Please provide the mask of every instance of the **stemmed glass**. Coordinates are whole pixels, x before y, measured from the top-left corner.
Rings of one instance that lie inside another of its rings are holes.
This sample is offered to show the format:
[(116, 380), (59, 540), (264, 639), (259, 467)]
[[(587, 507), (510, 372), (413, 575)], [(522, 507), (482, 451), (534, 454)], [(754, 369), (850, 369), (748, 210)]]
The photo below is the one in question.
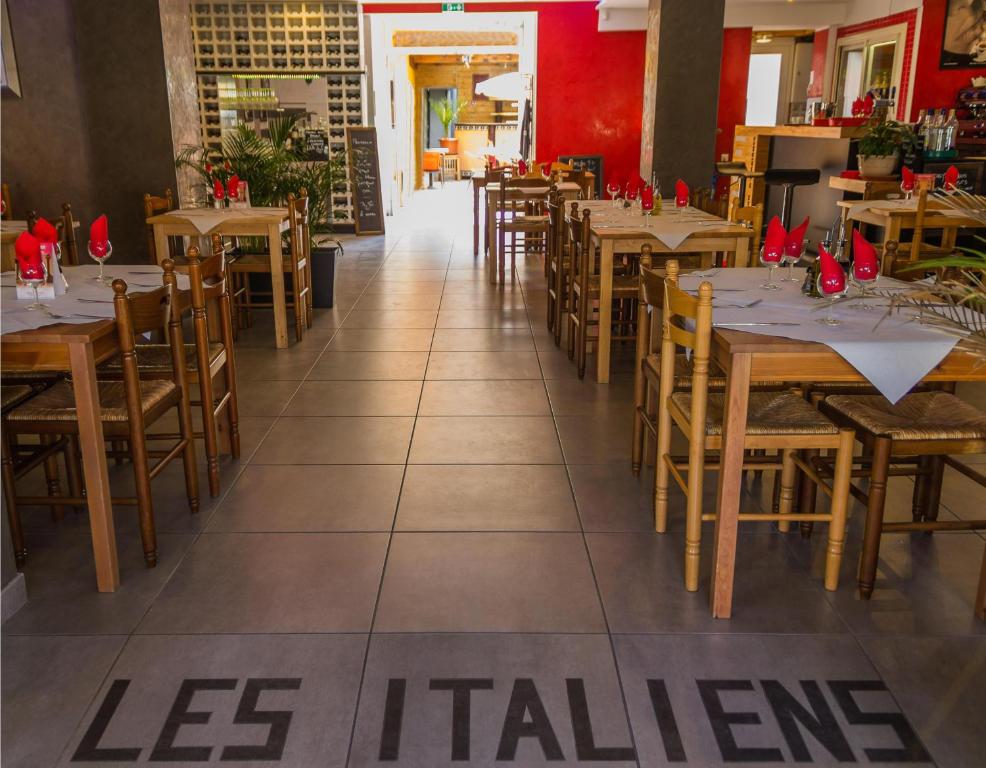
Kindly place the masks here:
[(903, 192), (905, 201), (909, 201), (912, 197), (913, 193), (913, 183), (908, 186), (906, 182), (902, 180), (900, 186), (901, 191)]
[(785, 246), (782, 260), (788, 267), (788, 272), (786, 277), (780, 279), (780, 282), (790, 282), (797, 283), (801, 282), (799, 278), (795, 277), (793, 273), (794, 266), (805, 256), (809, 240), (803, 240), (798, 250)]
[(89, 256), (99, 264), (99, 275), (92, 280), (101, 282), (107, 285), (111, 283), (111, 279), (105, 278), (103, 272), (103, 267), (105, 260), (109, 258), (112, 253), (112, 246), (109, 240), (103, 241), (95, 241), (89, 240), (87, 249)]
[(836, 300), (845, 296), (848, 290), (848, 282), (845, 275), (839, 266), (839, 275), (824, 276), (820, 268), (816, 284), (819, 295), (829, 299), (826, 309), (825, 317), (819, 318), (815, 322), (831, 326), (841, 325), (841, 321), (833, 316), (833, 308)]
[(642, 214), (645, 219), (645, 227), (650, 227), (651, 219), (655, 204), (653, 194), (649, 199), (644, 196), (641, 197), (640, 205)]
[(628, 210), (629, 215), (634, 215), (634, 207), (635, 207), (638, 195), (638, 190), (630, 185), (628, 185), (625, 194), (625, 200), (629, 203)]
[(32, 288), (34, 293), (34, 302), (26, 307), (27, 310), (46, 310), (46, 306), (40, 300), (38, 292), (40, 286), (46, 282), (48, 271), (43, 259), (39, 263), (30, 265), (25, 269), (18, 261), (16, 268), (18, 279)]
[(851, 307), (866, 310), (872, 310), (876, 308), (873, 304), (866, 302), (869, 287), (877, 282), (879, 269), (878, 266), (872, 263), (857, 260), (853, 262), (851, 273), (852, 281), (859, 290), (858, 302)]
[(550, 163), (543, 163), (540, 168), (541, 173), (545, 181), (550, 181), (552, 173)]
[(689, 202), (687, 197), (681, 196), (676, 195), (675, 200), (675, 205), (678, 211), (679, 215), (683, 217), (685, 210), (688, 206)]
[(607, 184), (606, 190), (612, 201), (612, 205), (615, 209), (618, 205), (619, 195), (621, 188), (620, 184), (613, 181), (612, 181)]
[(762, 264), (768, 268), (768, 277), (766, 282), (761, 284), (760, 288), (766, 290), (777, 290), (781, 287), (773, 281), (773, 274), (774, 270), (782, 261), (784, 257), (784, 248), (772, 247), (768, 249), (765, 245), (760, 252), (760, 260)]

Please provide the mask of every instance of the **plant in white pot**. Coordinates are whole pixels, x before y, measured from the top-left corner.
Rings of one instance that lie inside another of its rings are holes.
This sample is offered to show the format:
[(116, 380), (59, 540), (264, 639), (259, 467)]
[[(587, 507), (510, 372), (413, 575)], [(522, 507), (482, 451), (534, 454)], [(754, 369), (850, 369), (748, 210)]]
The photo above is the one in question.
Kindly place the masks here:
[(890, 177), (894, 172), (901, 153), (906, 155), (916, 150), (916, 136), (908, 125), (894, 121), (871, 123), (866, 134), (860, 139), (858, 147), (858, 162), (861, 175), (867, 178)]

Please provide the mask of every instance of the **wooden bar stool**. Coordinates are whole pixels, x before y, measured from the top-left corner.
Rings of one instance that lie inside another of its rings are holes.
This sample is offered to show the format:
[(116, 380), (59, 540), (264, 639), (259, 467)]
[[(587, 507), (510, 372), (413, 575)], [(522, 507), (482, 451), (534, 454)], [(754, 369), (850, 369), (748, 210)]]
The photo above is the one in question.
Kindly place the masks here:
[[(939, 521), (938, 515), (944, 469), (947, 464), (981, 485), (986, 486), (986, 477), (952, 458), (956, 454), (986, 454), (986, 415), (949, 392), (915, 392), (892, 404), (880, 395), (831, 395), (820, 402), (819, 409), (837, 423), (852, 429), (864, 448), (864, 454), (870, 466), (868, 493), (854, 486), (851, 492), (868, 506), (859, 573), (859, 592), (867, 600), (874, 590), (879, 557), (880, 539), (883, 532), (891, 532), (986, 529), (986, 518), (975, 520)], [(911, 522), (884, 523), (887, 480), (891, 474), (915, 474), (891, 469), (901, 459), (913, 465), (914, 458), (918, 460)]]

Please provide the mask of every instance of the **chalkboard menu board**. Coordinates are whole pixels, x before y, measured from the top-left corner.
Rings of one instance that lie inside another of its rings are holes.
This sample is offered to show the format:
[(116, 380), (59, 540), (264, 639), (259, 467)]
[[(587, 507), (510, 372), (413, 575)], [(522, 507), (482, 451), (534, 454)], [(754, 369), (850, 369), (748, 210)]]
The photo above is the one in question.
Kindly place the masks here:
[(584, 170), (593, 173), (594, 177), (595, 199), (602, 199), (603, 195), (603, 155), (559, 155), (558, 162), (570, 165), (576, 170)]
[(372, 127), (347, 127), (346, 131), (351, 187), (354, 211), (355, 229), (357, 235), (384, 234), (384, 217), (376, 130)]
[(981, 194), (983, 186), (983, 171), (984, 167), (982, 161), (954, 161), (926, 162), (924, 164), (924, 172), (936, 174), (935, 186), (940, 188), (943, 184), (943, 175), (951, 165), (955, 165), (959, 173), (957, 188), (972, 194)]
[(305, 131), (305, 144), (304, 146), (306, 159), (313, 161), (321, 161), (328, 160), (329, 156), (329, 148), (327, 131), (320, 129), (309, 129)]

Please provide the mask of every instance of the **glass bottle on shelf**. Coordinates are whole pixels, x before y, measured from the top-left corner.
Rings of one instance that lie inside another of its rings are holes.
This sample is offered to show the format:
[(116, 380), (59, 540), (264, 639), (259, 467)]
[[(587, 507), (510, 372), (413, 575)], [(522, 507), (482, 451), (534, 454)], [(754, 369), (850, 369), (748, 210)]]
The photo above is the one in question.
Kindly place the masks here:
[(943, 133), (941, 141), (942, 145), (942, 151), (947, 151), (956, 149), (959, 126), (955, 109), (950, 109), (947, 119), (943, 127)]

